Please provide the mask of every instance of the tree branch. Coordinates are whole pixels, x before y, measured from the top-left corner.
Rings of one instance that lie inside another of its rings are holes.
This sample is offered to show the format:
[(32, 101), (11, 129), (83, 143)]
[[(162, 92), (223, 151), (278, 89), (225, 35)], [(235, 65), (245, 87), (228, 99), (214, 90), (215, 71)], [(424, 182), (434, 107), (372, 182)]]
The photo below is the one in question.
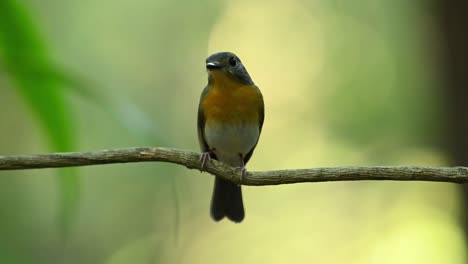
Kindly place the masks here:
[[(339, 167), (284, 170), (252, 172), (248, 172), (242, 181), (242, 185), (274, 185), (307, 182), (344, 181), (371, 180), (414, 181), (426, 181), (460, 183), (468, 183), (468, 167), (451, 167), (379, 166), (377, 167)], [(151, 147), (140, 147), (97, 151), (93, 152), (77, 152), (14, 156), (0, 156), (0, 170), (14, 170), (67, 167), (136, 162), (167, 162), (182, 165), (190, 169), (201, 169), (200, 154), (194, 152), (167, 148)], [(229, 166), (215, 160), (206, 163), (203, 170), (209, 173), (239, 184), (240, 170)]]

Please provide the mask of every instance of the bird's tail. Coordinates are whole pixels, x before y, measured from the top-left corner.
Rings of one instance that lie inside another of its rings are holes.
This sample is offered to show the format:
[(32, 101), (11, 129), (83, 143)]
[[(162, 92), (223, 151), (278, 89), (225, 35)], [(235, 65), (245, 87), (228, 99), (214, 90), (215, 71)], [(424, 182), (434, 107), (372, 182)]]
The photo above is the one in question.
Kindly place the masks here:
[(211, 204), (211, 216), (215, 221), (219, 221), (225, 217), (225, 216), (229, 219), (234, 222), (239, 223), (243, 220), (245, 215), (244, 210), (242, 197), (241, 186), (237, 185), (234, 183), (225, 180), (218, 177), (215, 178), (214, 189)]

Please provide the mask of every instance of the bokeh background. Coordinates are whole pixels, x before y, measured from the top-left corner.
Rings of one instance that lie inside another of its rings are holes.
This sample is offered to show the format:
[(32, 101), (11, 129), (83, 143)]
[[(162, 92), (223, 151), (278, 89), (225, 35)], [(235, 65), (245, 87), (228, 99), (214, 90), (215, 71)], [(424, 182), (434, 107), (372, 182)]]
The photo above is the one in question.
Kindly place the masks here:
[[(453, 1), (379, 1), (302, 0), (280, 1), (253, 0), (197, 1), (140, 0), (63, 1), (54, 0), (1, 0), (0, 8), (0, 155), (94, 150), (138, 146), (164, 146), (198, 151), (196, 116), (199, 95), (207, 81), (203, 60), (210, 54), (219, 51), (233, 51), (242, 59), (253, 79), (261, 89), (266, 103), (266, 117), (262, 136), (248, 168), (258, 170), (354, 165), (405, 165), (444, 166), (463, 163), (468, 110), (464, 106), (466, 63), (462, 61), (465, 38), (459, 36), (463, 29), (463, 14)], [(243, 187), (247, 218), (241, 225), (225, 221), (214, 223), (208, 213), (213, 177), (175, 165), (154, 163), (97, 166), (80, 168), (0, 172), (0, 263), (342, 263), (465, 263), (467, 259), (463, 229), (464, 192), (453, 184), (412, 182), (342, 182), (266, 187)]]

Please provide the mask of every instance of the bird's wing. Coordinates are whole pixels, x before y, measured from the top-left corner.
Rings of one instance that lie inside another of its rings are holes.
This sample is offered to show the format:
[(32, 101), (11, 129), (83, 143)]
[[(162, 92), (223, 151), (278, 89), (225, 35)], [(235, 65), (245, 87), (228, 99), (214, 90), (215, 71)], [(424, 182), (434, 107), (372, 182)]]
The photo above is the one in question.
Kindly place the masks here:
[(251, 157), (256, 146), (261, 133), (264, 121), (265, 111), (264, 107), (264, 103), (262, 95), (260, 93), (260, 102), (258, 110), (259, 118), (259, 136), (255, 144), (249, 152), (245, 155), (244, 160), (244, 164), (248, 164), (247, 163)]

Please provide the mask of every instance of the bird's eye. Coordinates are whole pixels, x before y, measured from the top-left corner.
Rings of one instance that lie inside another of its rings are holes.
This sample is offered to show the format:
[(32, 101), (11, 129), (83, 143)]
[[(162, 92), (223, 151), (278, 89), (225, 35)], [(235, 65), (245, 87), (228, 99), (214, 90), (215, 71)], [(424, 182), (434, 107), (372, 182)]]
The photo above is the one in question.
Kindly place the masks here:
[(237, 66), (237, 59), (235, 57), (231, 57), (229, 60), (229, 65), (233, 67)]

